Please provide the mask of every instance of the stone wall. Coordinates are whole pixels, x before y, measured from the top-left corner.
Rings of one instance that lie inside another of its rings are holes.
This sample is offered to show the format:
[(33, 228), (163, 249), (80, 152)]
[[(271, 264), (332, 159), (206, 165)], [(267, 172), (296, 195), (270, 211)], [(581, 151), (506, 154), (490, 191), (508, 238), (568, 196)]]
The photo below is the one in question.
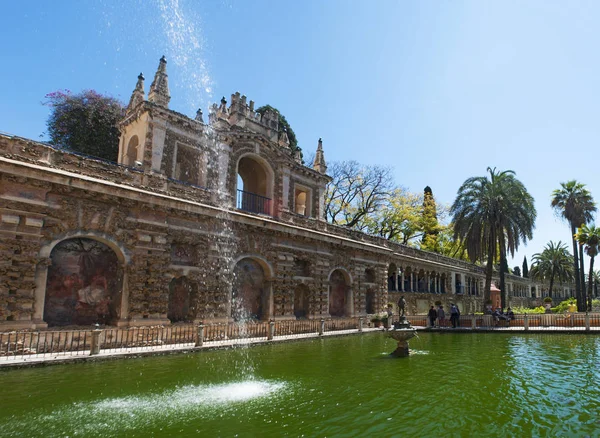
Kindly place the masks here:
[[(327, 223), (320, 219), (296, 215), (280, 204), (273, 217), (237, 211), (232, 204), (237, 158), (250, 149), (272, 165), (275, 199), (283, 199), (282, 169), (292, 166), (283, 153), (264, 139), (250, 138), (239, 144), (239, 136), (219, 136), (226, 146), (227, 178), (223, 179), (215, 164), (223, 162), (211, 151), (212, 165), (207, 172), (208, 188), (204, 189), (172, 180), (146, 166), (138, 169), (76, 155), (25, 139), (0, 135), (0, 329), (45, 328), (44, 316), (50, 298), (74, 312), (98, 312), (98, 321), (121, 326), (170, 323), (167, 317), (170, 301), (172, 308), (174, 279), (187, 278), (176, 284), (194, 285), (185, 305), (193, 309), (193, 320), (227, 321), (231, 319), (233, 271), (238, 261), (249, 258), (258, 262), (265, 275), (262, 319), (294, 319), (296, 291), (308, 292), (307, 318), (330, 317), (330, 276), (335, 271), (341, 273), (344, 304), (333, 303), (349, 317), (384, 311), (388, 302), (396, 302), (402, 291), (388, 293), (388, 270), (391, 263), (402, 269), (423, 272), (428, 278), (443, 278), (445, 294), (404, 292), (411, 313), (419, 313), (437, 300), (457, 302), (466, 313), (482, 310), (481, 296), (455, 295), (453, 279), (463, 274), (482, 282), (485, 273), (479, 266), (421, 251)], [(56, 245), (71, 239), (92, 239), (113, 250), (119, 264), (110, 277), (93, 266), (94, 257), (80, 253), (66, 254), (69, 265), (54, 267), (51, 280), (48, 273)], [(327, 178), (297, 166), (290, 174), (313, 178), (313, 208), (319, 213), (317, 193)], [(109, 283), (118, 285), (119, 291), (110, 297), (114, 314), (102, 313), (101, 296)], [(165, 135), (167, 153), (182, 136)], [(227, 182), (227, 193), (217, 193), (219, 180)], [(48, 282), (57, 280), (54, 289), (57, 295), (49, 297)], [(146, 150), (143, 163), (152, 163), (152, 151)], [(147, 149), (152, 142), (152, 129), (148, 129)], [(529, 283), (524, 279), (508, 279), (513, 282)], [(165, 158), (164, 172), (170, 162)]]

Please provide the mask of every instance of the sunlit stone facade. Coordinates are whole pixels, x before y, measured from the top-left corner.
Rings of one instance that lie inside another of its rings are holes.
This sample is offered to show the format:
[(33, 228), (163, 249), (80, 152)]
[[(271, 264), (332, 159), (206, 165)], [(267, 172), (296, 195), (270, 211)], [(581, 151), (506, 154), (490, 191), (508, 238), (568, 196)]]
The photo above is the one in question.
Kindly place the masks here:
[[(99, 324), (120, 325), (166, 324), (187, 321), (230, 321), (244, 318), (279, 319), (362, 316), (383, 311), (389, 302), (395, 303), (404, 294), (410, 313), (423, 313), (436, 301), (458, 303), (463, 312), (481, 311), (484, 271), (475, 265), (418, 250), (324, 222), (324, 190), (329, 180), (322, 142), (318, 140), (315, 160), (306, 167), (299, 156), (292, 156), (286, 133), (279, 134), (277, 114), (267, 112), (261, 116), (254, 109), (254, 103), (238, 93), (212, 106), (205, 122), (200, 111), (193, 120), (170, 109), (166, 62), (162, 58), (146, 100), (143, 76), (139, 77), (121, 127), (118, 164), (76, 155), (25, 139), (0, 134), (0, 329)], [(510, 304), (527, 304), (543, 295), (540, 286), (520, 277), (507, 276)]]

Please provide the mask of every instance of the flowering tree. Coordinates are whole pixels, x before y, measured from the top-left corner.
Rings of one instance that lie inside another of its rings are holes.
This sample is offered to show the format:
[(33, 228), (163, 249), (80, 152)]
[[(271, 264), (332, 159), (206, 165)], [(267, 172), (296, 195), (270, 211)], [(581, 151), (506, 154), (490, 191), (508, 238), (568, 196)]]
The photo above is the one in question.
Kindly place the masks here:
[(51, 144), (71, 150), (111, 161), (117, 161), (118, 155), (119, 132), (118, 123), (124, 115), (124, 107), (118, 100), (112, 97), (102, 95), (93, 90), (85, 90), (78, 94), (73, 94), (68, 90), (52, 92), (44, 97), (48, 100), (42, 103), (52, 108), (47, 124)]

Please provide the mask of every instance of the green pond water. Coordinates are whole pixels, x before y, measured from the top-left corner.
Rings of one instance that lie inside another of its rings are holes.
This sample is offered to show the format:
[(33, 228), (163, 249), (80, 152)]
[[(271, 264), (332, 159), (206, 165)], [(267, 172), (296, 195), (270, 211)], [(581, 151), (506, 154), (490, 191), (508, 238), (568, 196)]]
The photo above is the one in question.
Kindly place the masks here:
[(346, 437), (369, 436), (387, 437), (492, 436), (600, 436), (600, 337), (580, 335), (421, 334), (410, 342), (412, 354), (407, 358), (391, 359), (386, 355), (395, 349), (395, 342), (379, 332), (346, 337), (321, 339), (240, 349), (4, 371), (0, 373), (0, 436), (5, 437), (235, 437)]

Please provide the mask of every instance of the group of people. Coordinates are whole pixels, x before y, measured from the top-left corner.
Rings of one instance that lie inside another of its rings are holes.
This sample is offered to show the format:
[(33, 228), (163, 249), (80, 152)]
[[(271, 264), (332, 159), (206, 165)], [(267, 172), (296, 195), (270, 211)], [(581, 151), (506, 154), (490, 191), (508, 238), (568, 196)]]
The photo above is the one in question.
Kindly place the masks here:
[(506, 313), (503, 312), (503, 309), (499, 308), (495, 309), (492, 314), (494, 318), (494, 320), (497, 324), (500, 320), (511, 322), (510, 321), (514, 319), (515, 317), (514, 313), (510, 307), (508, 307)]
[[(446, 316), (445, 311), (442, 304), (440, 304), (437, 309), (433, 306), (429, 309), (428, 316), (431, 328), (436, 326), (436, 319), (437, 321), (437, 326), (441, 327), (445, 326)], [(450, 321), (454, 329), (460, 325), (459, 319), (460, 317), (460, 311), (457, 305), (451, 302), (450, 311)]]

